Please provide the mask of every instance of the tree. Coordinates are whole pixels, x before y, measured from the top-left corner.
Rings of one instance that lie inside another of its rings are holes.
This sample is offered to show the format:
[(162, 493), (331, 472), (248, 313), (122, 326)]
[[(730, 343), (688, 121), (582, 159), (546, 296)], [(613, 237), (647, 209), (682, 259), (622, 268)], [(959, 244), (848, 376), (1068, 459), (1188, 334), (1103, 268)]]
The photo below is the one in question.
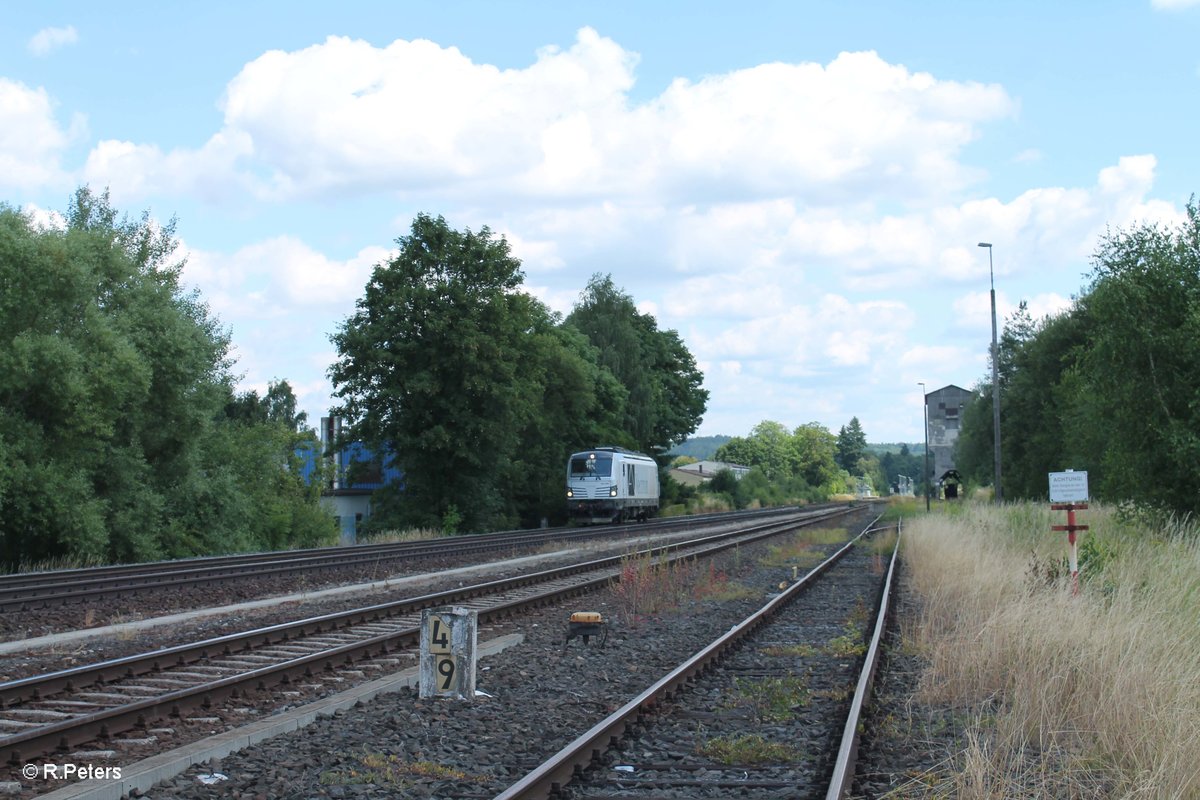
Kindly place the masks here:
[(231, 419), (258, 423), (277, 422), (292, 431), (299, 431), (304, 428), (307, 420), (306, 412), (297, 411), (297, 399), (290, 385), (286, 380), (270, 382), (265, 397), (260, 398), (257, 391), (253, 390), (231, 397), (226, 404), (225, 413)]
[[(79, 189), (67, 213), (65, 229), (42, 229), (18, 212), (0, 205), (0, 453), (0, 561), (12, 565), (63, 556), (82, 561), (127, 561), (264, 547), (249, 484), (284, 472), (283, 453), (254, 458), (234, 446), (225, 409), (231, 395), (229, 339), (197, 295), (182, 291), (173, 222), (157, 225), (146, 212), (137, 222), (118, 216), (107, 195)], [(317, 515), (315, 497), (292, 498)]]
[(698, 427), (706, 407), (708, 392), (702, 388), (703, 375), (677, 333), (673, 330), (659, 331), (654, 317), (638, 312), (632, 297), (617, 288), (609, 276), (594, 275), (565, 323), (584, 334), (599, 353), (600, 364), (611, 372), (628, 392), (622, 425), (637, 449), (649, 452), (668, 449), (681, 442)]
[(540, 302), (520, 291), (523, 274), (506, 241), (487, 229), (454, 231), (443, 218), (421, 214), (413, 221), (410, 234), (398, 240), (398, 255), (375, 268), (355, 312), (332, 337), (339, 355), (329, 372), (351, 437), (390, 454), (406, 474), (402, 494), (381, 498), (381, 523), (476, 529), (536, 522), (539, 517), (564, 515), (563, 472), (569, 451), (602, 442), (633, 444), (625, 429), (628, 390), (602, 365), (601, 352), (574, 328), (566, 326)]
[(1200, 377), (1200, 213), (1193, 199), (1187, 206), (1187, 220), (1173, 231), (1149, 224), (1103, 236), (1097, 252), (1090, 290), (1079, 300), (1080, 312), (1087, 320), (1088, 343), (1079, 360), (1079, 383), (1074, 386), (1075, 408), (1088, 416), (1090, 424), (1105, 426), (1102, 439), (1081, 430), (1077, 417), (1068, 421), (1071, 437), (1090, 443), (1090, 462), (1101, 472), (1099, 490), (1110, 497), (1133, 499), (1150, 506), (1194, 515), (1200, 508), (1195, 487), (1200, 484), (1200, 404), (1196, 400)]
[(379, 451), (391, 452), (406, 476), (401, 511), (411, 523), (440, 527), (443, 518), (461, 515), (469, 527), (500, 516), (504, 505), (497, 476), (516, 452), (519, 434), (530, 414), (528, 393), (522, 391), (519, 373), (526, 347), (524, 336), (533, 323), (534, 300), (517, 291), (522, 279), (519, 262), (510, 255), (508, 244), (485, 227), (477, 232), (452, 230), (443, 218), (421, 214), (413, 221), (410, 234), (399, 239), (397, 256), (375, 268), (354, 313), (331, 338), (339, 354), (329, 373), (342, 404), (336, 411), (349, 423), (350, 436)]
[(837, 478), (838, 468), (836, 462), (836, 437), (827, 429), (815, 421), (797, 427), (793, 433), (801, 466), (799, 475), (812, 487), (831, 487)]
[[(1200, 406), (1195, 399), (1200, 380), (1200, 215), (1193, 199), (1187, 206), (1187, 222), (1171, 230), (1148, 224), (1106, 234), (1098, 245), (1090, 285), (1067, 312), (1034, 324), (1022, 308), (1006, 327), (999, 360), (1005, 494), (1017, 497), (1045, 497), (1047, 473), (1070, 467), (1089, 471), (1089, 486), (1094, 496), (1167, 512), (1190, 515), (1200, 510), (1194, 488), (1200, 480)], [(990, 386), (984, 385), (964, 414), (956, 458), (969, 475), (991, 474), (991, 439)]]
[(766, 479), (781, 486), (799, 481), (806, 487), (815, 489), (821, 487), (832, 489), (839, 471), (834, 460), (836, 439), (827, 429), (815, 422), (799, 426), (791, 434), (780, 422), (764, 421), (755, 426), (748, 437), (735, 437), (720, 447), (714, 457), (718, 460), (727, 461), (758, 468)]
[(714, 458), (719, 461), (760, 468), (768, 480), (782, 480), (794, 475), (797, 466), (790, 435), (783, 423), (765, 420), (754, 427), (748, 437), (735, 437), (718, 448)]
[(866, 453), (866, 436), (857, 417), (853, 417), (847, 425), (840, 428), (837, 438), (837, 454), (836, 459), (838, 466), (854, 474), (862, 474), (856, 472), (858, 463)]

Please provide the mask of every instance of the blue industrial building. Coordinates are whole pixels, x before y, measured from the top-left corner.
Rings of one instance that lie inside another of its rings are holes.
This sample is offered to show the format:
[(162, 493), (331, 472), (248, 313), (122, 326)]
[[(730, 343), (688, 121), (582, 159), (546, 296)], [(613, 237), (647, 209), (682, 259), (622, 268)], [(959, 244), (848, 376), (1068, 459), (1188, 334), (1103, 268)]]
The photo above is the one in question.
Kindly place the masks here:
[(324, 486), (322, 492), (322, 502), (337, 519), (343, 544), (356, 543), (358, 525), (371, 517), (371, 496), (377, 490), (392, 484), (403, 489), (403, 472), (393, 464), (390, 457), (376, 454), (359, 442), (352, 442), (335, 447), (341, 436), (341, 420), (336, 417), (323, 417), (321, 421), (319, 446), (307, 447), (299, 453), (302, 459), (300, 474), (306, 482), (311, 483), (317, 471), (318, 460), (324, 459)]

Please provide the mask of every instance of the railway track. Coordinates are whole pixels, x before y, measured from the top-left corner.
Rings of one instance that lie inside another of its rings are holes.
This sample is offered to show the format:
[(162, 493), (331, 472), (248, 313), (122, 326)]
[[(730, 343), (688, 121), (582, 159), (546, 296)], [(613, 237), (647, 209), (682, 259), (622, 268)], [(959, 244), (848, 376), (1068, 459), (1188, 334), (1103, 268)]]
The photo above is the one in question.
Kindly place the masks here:
[(690, 530), (719, 520), (728, 522), (798, 513), (796, 507), (761, 511), (665, 519), (634, 525), (544, 529), (475, 534), (436, 539), (200, 558), (140, 564), (0, 575), (0, 613), (16, 613), (86, 602), (126, 600), (151, 592), (169, 592), (189, 588), (261, 581), (290, 576), (318, 577), (336, 570), (370, 574), (378, 568), (446, 558), (535, 549), (550, 542), (575, 542), (632, 535), (661, 535)]
[[(831, 800), (848, 796), (853, 781), (860, 716), (874, 676), (890, 600), (899, 541), (898, 531), (886, 571), (875, 577), (867, 555), (857, 544), (865, 532), (732, 630), (724, 634), (495, 797), (499, 800), (646, 798), (656, 800), (699, 797), (778, 798), (824, 797)], [(837, 620), (862, 619), (831, 639)]]
[[(344, 680), (339, 673), (377, 674), (396, 668), (416, 641), (421, 608), (453, 604), (477, 608), (481, 624), (536, 606), (594, 590), (611, 583), (625, 557), (614, 557), (547, 571), (255, 630), (96, 664), (0, 684), (0, 764), (13, 765), (135, 730), (146, 731), (159, 719), (181, 717), (189, 708), (205, 708), (224, 697), (236, 697), (275, 688), (318, 683), (323, 679)], [(692, 558), (848, 513), (846, 507), (760, 524), (747, 531), (724, 533), (652, 549), (648, 552), (670, 552), (676, 558)]]

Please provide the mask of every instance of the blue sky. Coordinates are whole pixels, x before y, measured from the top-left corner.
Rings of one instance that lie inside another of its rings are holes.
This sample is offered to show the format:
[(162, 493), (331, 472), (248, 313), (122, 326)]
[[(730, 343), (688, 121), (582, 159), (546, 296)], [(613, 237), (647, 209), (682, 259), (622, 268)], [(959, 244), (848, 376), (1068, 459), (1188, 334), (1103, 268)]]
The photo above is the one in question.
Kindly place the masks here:
[(593, 273), (607, 273), (665, 328), (677, 329), (705, 372), (710, 406), (698, 434), (744, 435), (761, 420), (839, 427), (857, 415), (871, 441), (921, 441), (921, 382), (970, 387), (985, 374), (990, 337), (988, 253), (975, 244), (992, 241), (1000, 316), (1027, 300), (1036, 316), (1063, 308), (1086, 284), (1090, 256), (1105, 229), (1178, 221), (1200, 178), (1200, 0), (972, 3), (540, 3), (29, 3), (9, 6), (0, 25), (0, 200), (51, 224), (77, 186), (109, 187), (118, 209), (178, 220), (188, 286), (198, 289), (231, 334), (243, 387), (263, 390), (272, 378), (291, 381), (314, 423), (329, 406), (330, 333), (351, 312), (369, 274), (420, 211), (443, 215), (456, 228), (489, 226), (507, 237), (524, 265), (526, 290), (565, 314)]

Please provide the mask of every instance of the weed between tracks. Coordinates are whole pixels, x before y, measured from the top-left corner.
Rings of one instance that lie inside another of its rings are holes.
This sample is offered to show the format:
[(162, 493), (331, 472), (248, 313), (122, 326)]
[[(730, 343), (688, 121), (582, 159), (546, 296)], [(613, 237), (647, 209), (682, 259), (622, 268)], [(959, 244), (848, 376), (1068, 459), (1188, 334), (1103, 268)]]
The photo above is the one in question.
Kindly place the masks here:
[(412, 784), (409, 779), (436, 780), (448, 780), (479, 783), (487, 782), (487, 778), (427, 761), (407, 762), (399, 756), (374, 752), (365, 752), (355, 757), (357, 764), (345, 770), (327, 771), (322, 773), (319, 779), (321, 785), (340, 786), (365, 784), (403, 788)]
[(849, 537), (847, 531), (841, 528), (823, 529), (808, 528), (799, 531), (783, 542), (769, 546), (766, 555), (759, 562), (765, 567), (793, 567), (810, 568), (820, 563), (826, 556), (823, 547), (845, 543)]
[(665, 554), (653, 555), (628, 555), (622, 560), (620, 577), (611, 584), (610, 592), (618, 612), (630, 627), (635, 627), (647, 618), (677, 609), (686, 601), (712, 599), (727, 601), (753, 596), (754, 590), (731, 581), (726, 573), (710, 561), (707, 568), (702, 568), (692, 559), (670, 562)]
[(697, 746), (698, 754), (718, 763), (729, 765), (745, 765), (769, 763), (787, 763), (799, 760), (801, 753), (795, 749), (785, 745), (768, 741), (756, 733), (736, 736), (710, 739)]
[(808, 705), (811, 696), (807, 679), (797, 676), (786, 676), (751, 679), (735, 678), (731, 694), (724, 705), (728, 708), (748, 708), (759, 723), (768, 722), (784, 722), (793, 718), (797, 710)]

